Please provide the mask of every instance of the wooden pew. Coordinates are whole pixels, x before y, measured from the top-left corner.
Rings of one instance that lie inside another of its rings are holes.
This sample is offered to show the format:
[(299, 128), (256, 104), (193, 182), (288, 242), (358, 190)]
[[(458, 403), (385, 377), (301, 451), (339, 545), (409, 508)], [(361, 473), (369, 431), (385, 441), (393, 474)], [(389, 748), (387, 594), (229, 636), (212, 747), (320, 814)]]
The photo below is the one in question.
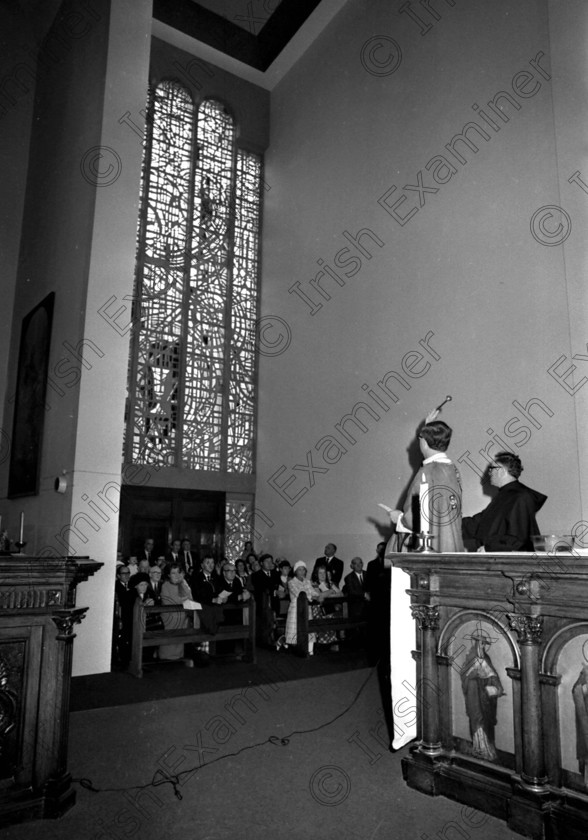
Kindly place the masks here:
[[(276, 640), (285, 633), (286, 621), (287, 614), (290, 601), (288, 597), (278, 599), (271, 596), (269, 592), (264, 592), (262, 596), (260, 613), (258, 617), (258, 621), (267, 628), (271, 627)], [(278, 606), (277, 612), (273, 607)]]
[(328, 617), (317, 619), (309, 617), (309, 603), (305, 592), (301, 592), (297, 599), (297, 645), (301, 654), (307, 657), (308, 653), (308, 634), (331, 631), (348, 630), (358, 628), (366, 629), (367, 623), (366, 619), (355, 620), (349, 619), (348, 596), (330, 597), (325, 601), (334, 606), (338, 604), (342, 606), (341, 614), (336, 613)]
[[(187, 643), (200, 644), (206, 642), (213, 644), (220, 641), (244, 639), (246, 643), (245, 655), (250, 662), (256, 663), (255, 629), (255, 604), (253, 600), (238, 604), (226, 604), (218, 607), (225, 613), (238, 611), (242, 613), (242, 622), (238, 624), (219, 624), (215, 635), (192, 626), (175, 629), (146, 630), (146, 617), (149, 612), (160, 615), (168, 613), (178, 613), (191, 618), (193, 611), (184, 610), (183, 605), (161, 605), (145, 606), (139, 598), (134, 604), (131, 660), (128, 671), (139, 679), (143, 674), (143, 648), (174, 644)], [(156, 664), (160, 660), (155, 660), (147, 664)]]

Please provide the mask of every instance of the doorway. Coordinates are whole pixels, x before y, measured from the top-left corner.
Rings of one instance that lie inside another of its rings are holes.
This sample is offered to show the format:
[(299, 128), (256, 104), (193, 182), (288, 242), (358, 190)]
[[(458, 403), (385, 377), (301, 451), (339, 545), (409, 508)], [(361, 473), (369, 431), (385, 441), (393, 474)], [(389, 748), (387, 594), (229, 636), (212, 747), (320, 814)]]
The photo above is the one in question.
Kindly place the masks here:
[(199, 557), (206, 551), (211, 551), (216, 558), (224, 553), (225, 493), (217, 491), (203, 491), (167, 488), (139, 487), (126, 485), (122, 487), (119, 523), (119, 549), (125, 558), (137, 556), (147, 538), (153, 538), (155, 556), (165, 556), (173, 539), (190, 539), (193, 553)]

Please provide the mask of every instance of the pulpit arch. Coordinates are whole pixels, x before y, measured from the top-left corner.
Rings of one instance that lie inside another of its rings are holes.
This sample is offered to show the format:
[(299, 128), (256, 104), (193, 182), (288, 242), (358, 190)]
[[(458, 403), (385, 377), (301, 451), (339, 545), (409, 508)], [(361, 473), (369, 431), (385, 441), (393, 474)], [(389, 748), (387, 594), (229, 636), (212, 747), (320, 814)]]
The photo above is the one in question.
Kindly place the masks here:
[[(443, 627), (439, 636), (438, 645), (438, 654), (442, 656), (447, 656), (447, 647), (456, 636), (456, 630), (463, 624), (469, 621), (474, 620), (486, 621), (496, 628), (496, 632), (501, 632), (505, 637), (513, 656), (513, 660), (512, 667), (520, 668), (520, 659), (518, 646), (511, 631), (506, 627), (500, 623), (498, 619), (489, 611), (475, 610), (469, 610), (461, 610), (450, 618)], [(507, 613), (503, 612), (506, 618)]]
[(578, 622), (573, 624), (565, 626), (553, 634), (546, 645), (543, 654), (541, 662), (541, 673), (554, 676), (557, 675), (557, 666), (560, 655), (564, 647), (573, 639), (579, 636), (583, 636), (588, 640), (588, 622)]
[(510, 767), (514, 766), (515, 740), (514, 719), (520, 700), (519, 686), (520, 655), (518, 646), (511, 632), (490, 611), (466, 609), (455, 613), (444, 625), (439, 636), (437, 659), (442, 700), (441, 715), (442, 742), (446, 748), (476, 758)]
[(554, 633), (546, 644), (541, 663), (541, 674), (542, 698), (544, 718), (546, 769), (551, 782), (583, 793), (588, 793), (588, 622), (584, 621), (567, 625)]

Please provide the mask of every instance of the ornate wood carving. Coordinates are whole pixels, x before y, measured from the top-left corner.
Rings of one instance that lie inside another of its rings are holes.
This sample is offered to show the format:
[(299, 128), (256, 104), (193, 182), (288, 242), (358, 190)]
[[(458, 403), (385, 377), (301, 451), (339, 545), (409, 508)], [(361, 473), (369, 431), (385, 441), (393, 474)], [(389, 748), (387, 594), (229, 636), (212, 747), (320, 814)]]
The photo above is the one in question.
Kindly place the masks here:
[(74, 607), (76, 584), (96, 572), (103, 565), (87, 559), (0, 556), (0, 826), (25, 820), (59, 816), (74, 804), (75, 798), (67, 768), (67, 746), (69, 719), (69, 694), (75, 625), (83, 619), (88, 607)]
[(438, 628), (439, 624), (439, 606), (415, 605), (411, 605), (411, 611), (413, 616), (418, 623), (419, 628), (423, 630), (434, 630)]
[(510, 614), (508, 616), (511, 628), (517, 632), (519, 639), (519, 644), (528, 645), (537, 645), (541, 642), (543, 631), (543, 617), (536, 615)]
[(82, 621), (88, 608), (79, 608), (54, 612), (50, 615), (58, 630), (57, 640), (68, 640), (73, 639), (75, 635), (73, 631), (74, 626)]
[[(588, 603), (588, 557), (558, 554), (556, 558), (524, 554), (445, 554), (407, 553), (388, 555), (392, 563), (412, 575), (412, 613), (420, 628), (420, 650), (414, 655), (419, 664), (419, 729), (422, 738), (402, 761), (404, 777), (409, 785), (430, 795), (441, 794), (505, 820), (512, 830), (535, 838), (566, 836), (566, 840), (584, 840), (588, 834)], [(472, 748), (474, 737), (494, 741), (495, 758), (482, 760)], [(434, 577), (434, 589), (421, 588), (419, 580)], [(486, 699), (498, 697), (495, 708)], [(466, 673), (475, 677), (465, 682)]]

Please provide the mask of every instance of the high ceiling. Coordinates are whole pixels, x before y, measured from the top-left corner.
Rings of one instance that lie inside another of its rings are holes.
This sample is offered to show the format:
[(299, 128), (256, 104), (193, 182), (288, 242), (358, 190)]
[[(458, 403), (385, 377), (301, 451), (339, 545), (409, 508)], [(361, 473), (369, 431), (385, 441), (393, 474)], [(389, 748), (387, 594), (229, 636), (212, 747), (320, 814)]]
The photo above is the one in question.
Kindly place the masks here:
[(239, 26), (251, 34), (257, 36), (262, 28), (269, 20), (283, 0), (192, 0), (199, 5), (217, 14)]
[(218, 0), (154, 0), (153, 7), (154, 19), (255, 69), (265, 72), (323, 0)]
[[(153, 0), (153, 35), (169, 42), (263, 87), (271, 89), (313, 42), (348, 0)], [(46, 34), (61, 5), (62, 0), (16, 0), (29, 19), (36, 40), (40, 42)]]

